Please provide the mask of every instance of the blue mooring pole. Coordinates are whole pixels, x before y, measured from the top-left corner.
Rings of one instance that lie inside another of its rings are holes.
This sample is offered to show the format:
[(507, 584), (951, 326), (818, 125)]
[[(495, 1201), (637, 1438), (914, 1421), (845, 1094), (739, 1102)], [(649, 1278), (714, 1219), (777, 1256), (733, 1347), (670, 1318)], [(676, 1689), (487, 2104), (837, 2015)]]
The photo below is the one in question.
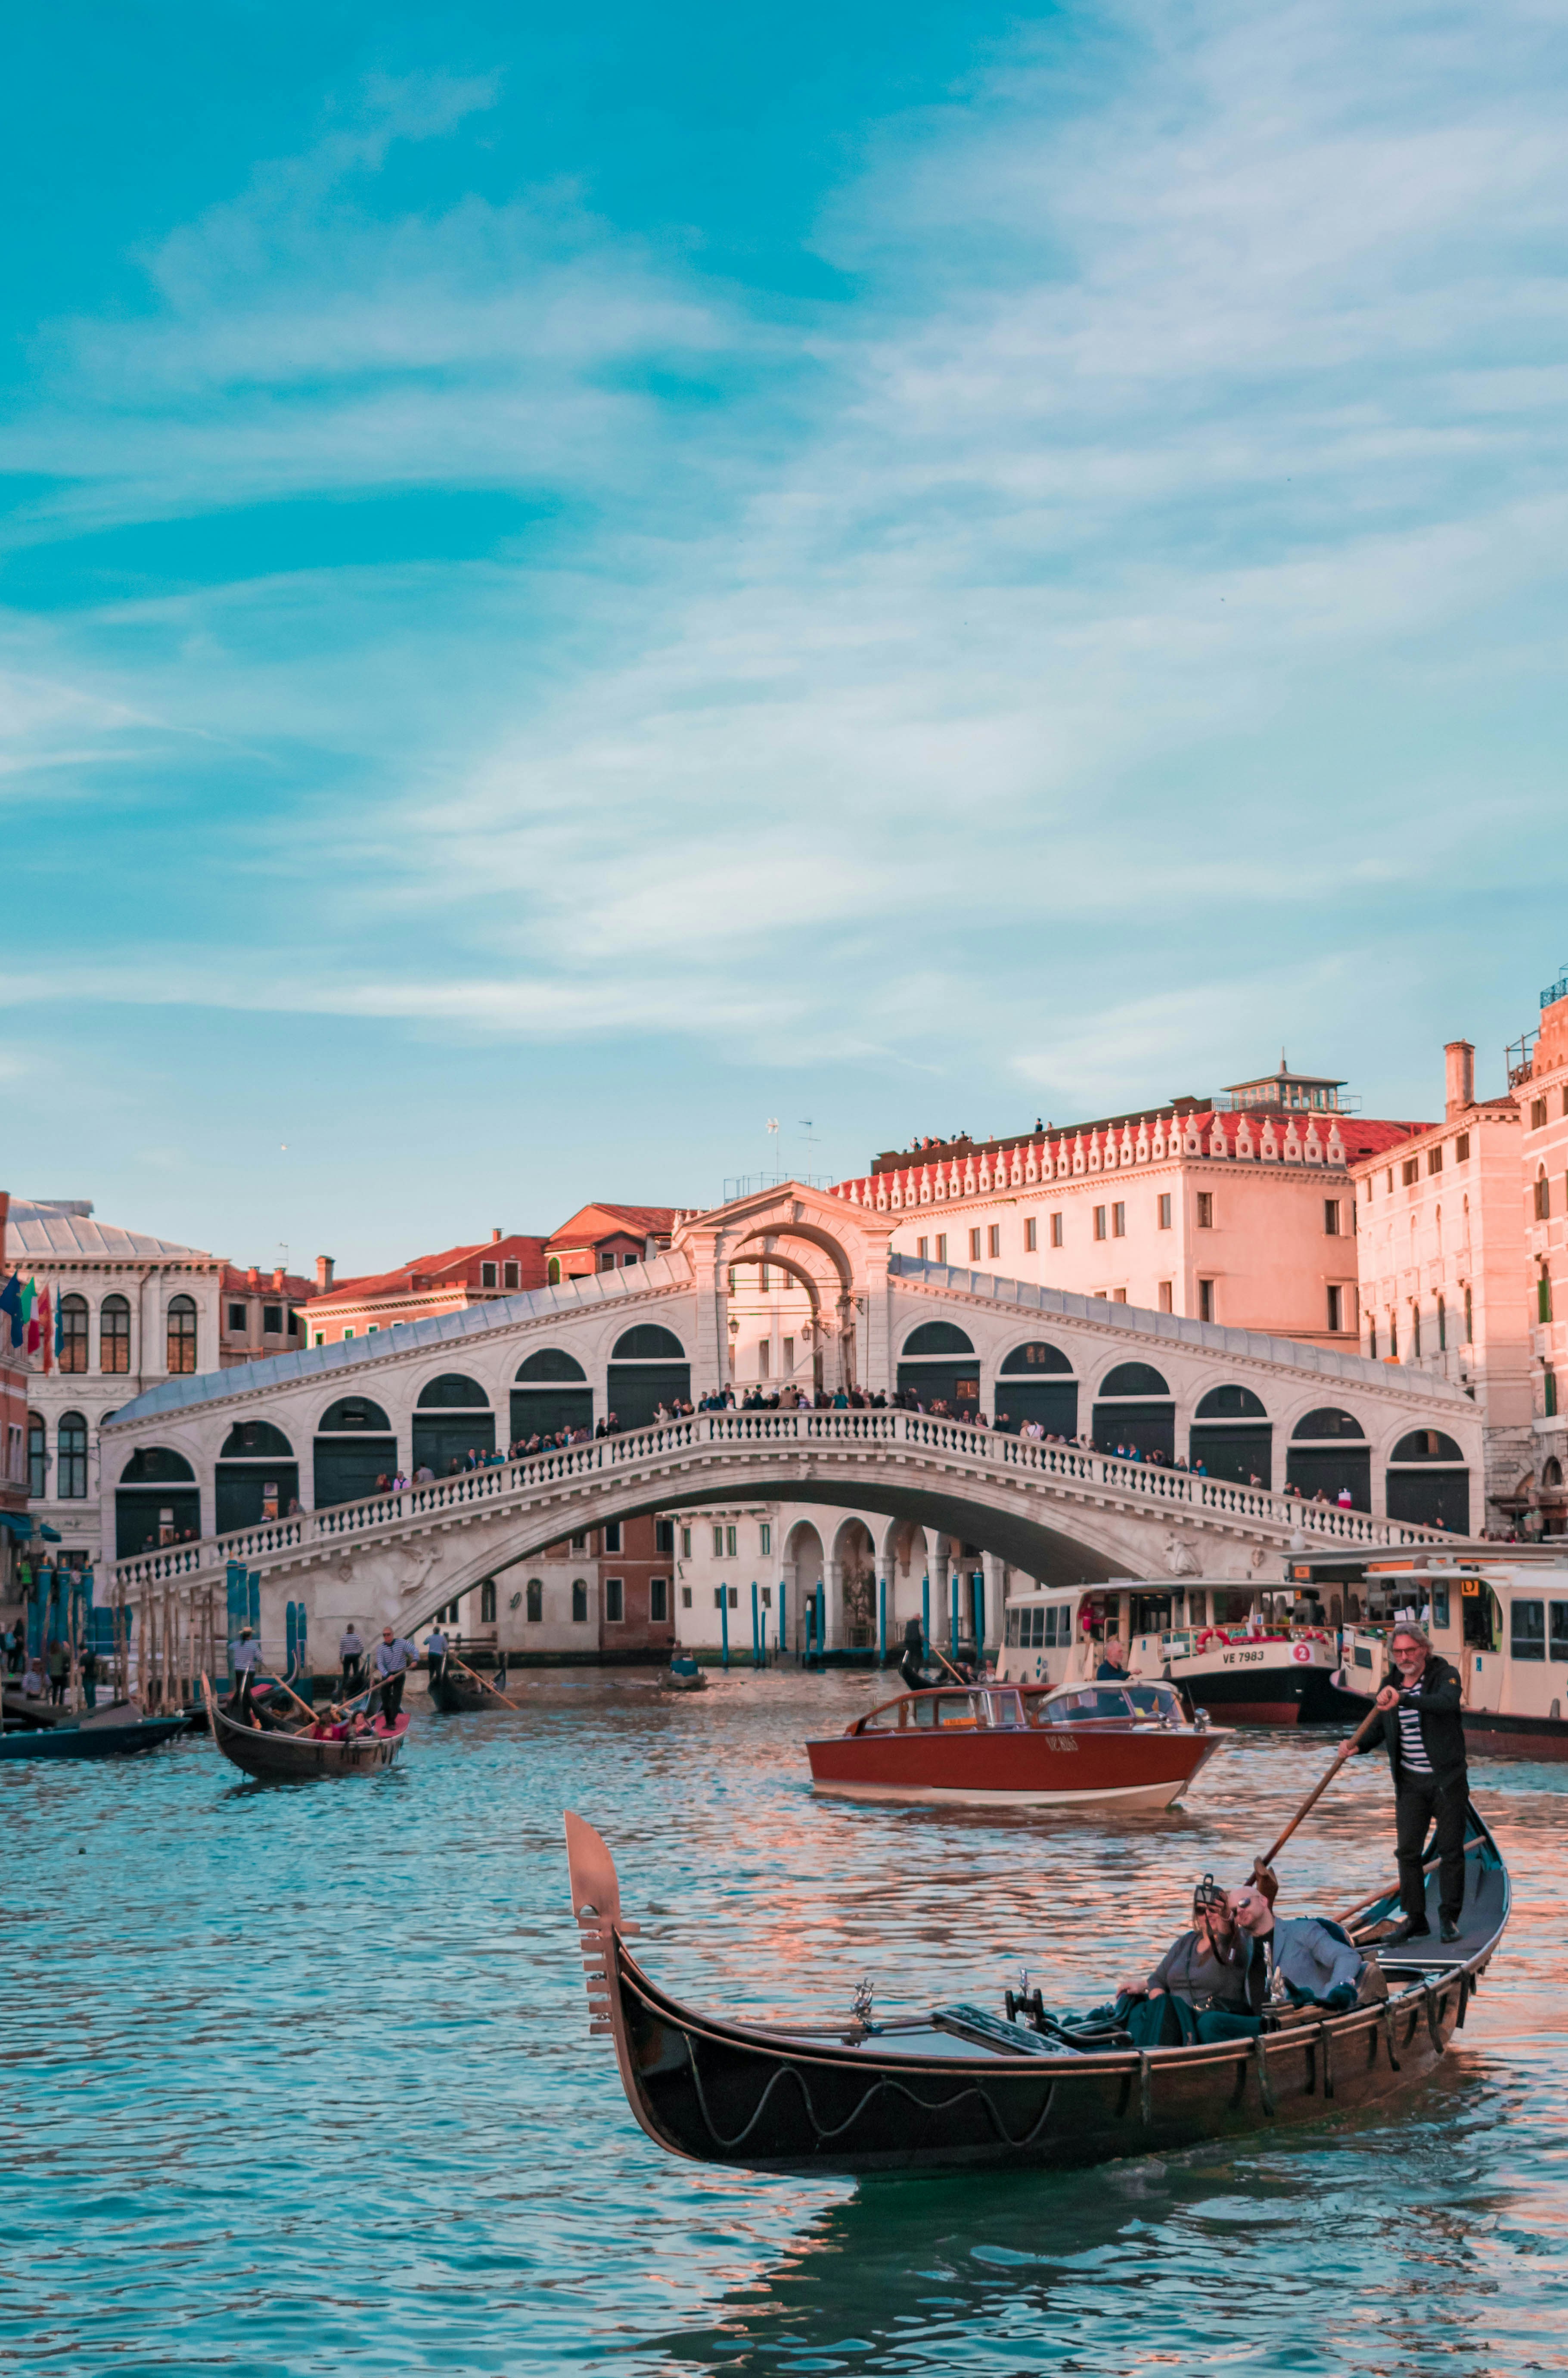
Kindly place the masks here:
[(986, 1623), (986, 1603), (984, 1575), (983, 1571), (976, 1571), (973, 1579), (976, 1662), (979, 1665), (983, 1661)]
[(885, 1666), (887, 1654), (887, 1581), (885, 1576), (879, 1579), (879, 1666)]
[(781, 1578), (779, 1587), (779, 1600), (777, 1624), (778, 1644), (781, 1663), (787, 1651), (787, 1623), (786, 1581)]
[(760, 1627), (760, 1605), (758, 1581), (752, 1580), (751, 1586), (752, 1649), (754, 1669), (763, 1665), (762, 1647)]
[(922, 1649), (923, 1654), (930, 1640), (930, 1599), (929, 1576), (928, 1572), (922, 1579)]
[(950, 1571), (949, 1597), (950, 1603), (951, 1655), (955, 1667), (958, 1660), (959, 1641), (959, 1593), (956, 1589), (956, 1577)]
[(722, 1583), (719, 1591), (722, 1628), (722, 1666), (726, 1672), (729, 1664), (728, 1612), (728, 1590), (726, 1584)]

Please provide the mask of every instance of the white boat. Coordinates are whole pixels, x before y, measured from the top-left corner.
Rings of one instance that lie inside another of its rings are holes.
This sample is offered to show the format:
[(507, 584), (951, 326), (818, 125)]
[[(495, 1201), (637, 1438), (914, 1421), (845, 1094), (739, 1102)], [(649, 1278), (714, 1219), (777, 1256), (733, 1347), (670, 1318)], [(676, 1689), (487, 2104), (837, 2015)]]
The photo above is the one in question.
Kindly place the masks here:
[(1008, 1595), (998, 1680), (1060, 1685), (1094, 1678), (1104, 1636), (1117, 1635), (1128, 1651), (1131, 1675), (1168, 1680), (1224, 1724), (1287, 1724), (1336, 1722), (1359, 1707), (1336, 1683), (1343, 1659), (1340, 1634), (1309, 1585), (1167, 1579), (1111, 1580), (1104, 1584), (1027, 1588)]
[(1556, 1552), (1509, 1546), (1494, 1560), (1466, 1556), (1443, 1566), (1434, 1557), (1424, 1568), (1381, 1564), (1366, 1572), (1366, 1615), (1343, 1628), (1344, 1658), (1338, 1682), (1358, 1714), (1363, 1713), (1389, 1669), (1388, 1640), (1402, 1615), (1427, 1625), (1436, 1651), (1460, 1671), (1464, 1691), (1463, 1718), (1467, 1747), (1481, 1754), (1568, 1760), (1568, 1563)]

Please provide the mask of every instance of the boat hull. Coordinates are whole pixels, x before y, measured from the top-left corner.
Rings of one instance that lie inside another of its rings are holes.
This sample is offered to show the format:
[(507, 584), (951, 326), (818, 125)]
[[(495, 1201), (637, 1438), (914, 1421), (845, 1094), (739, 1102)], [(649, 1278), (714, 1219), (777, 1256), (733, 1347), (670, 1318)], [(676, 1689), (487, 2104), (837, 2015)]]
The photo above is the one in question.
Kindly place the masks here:
[(1224, 1732), (1085, 1725), (970, 1732), (914, 1731), (845, 1735), (811, 1740), (807, 1745), (814, 1788), (822, 1795), (863, 1800), (1001, 1806), (1169, 1808), (1189, 1786), (1200, 1769), (1227, 1738)]
[(937, 2019), (883, 2030), (738, 2025), (702, 2015), (675, 2001), (643, 1973), (628, 1948), (613, 1861), (593, 1830), (569, 1813), (566, 1820), (574, 1909), (583, 1939), (593, 2033), (612, 2038), (627, 2098), (643, 2131), (662, 2147), (689, 2159), (774, 2173), (848, 2175), (975, 2167), (1083, 2168), (1347, 2113), (1398, 2097), (1433, 2071), (1459, 2024), (1507, 1920), (1508, 1879), (1490, 1838), (1476, 1821), (1465, 1939), (1437, 1971), (1389, 1967), (1391, 2001), (1254, 2038), (1208, 2047), (1086, 2053), (994, 2053), (940, 2035)]
[(335, 1742), (301, 1735), (259, 1730), (236, 1723), (218, 1705), (211, 1710), (213, 1741), (221, 1755), (241, 1771), (257, 1780), (306, 1781), (322, 1777), (380, 1771), (393, 1765), (401, 1755), (410, 1723), (407, 1713), (401, 1713), (394, 1733), (365, 1733), (347, 1741)]
[(428, 1690), (434, 1707), (444, 1713), (462, 1713), (481, 1711), (495, 1711), (508, 1706), (497, 1690), (488, 1684), (448, 1670), (428, 1679)]
[(0, 1735), (0, 1759), (67, 1759), (89, 1760), (145, 1752), (188, 1730), (184, 1714), (170, 1719), (145, 1719), (117, 1725), (86, 1724), (50, 1728)]
[(1169, 1680), (1218, 1722), (1237, 1725), (1290, 1725), (1341, 1723), (1358, 1713), (1352, 1698), (1338, 1688), (1334, 1671), (1320, 1659), (1297, 1661), (1288, 1644), (1235, 1645), (1224, 1650), (1169, 1662)]

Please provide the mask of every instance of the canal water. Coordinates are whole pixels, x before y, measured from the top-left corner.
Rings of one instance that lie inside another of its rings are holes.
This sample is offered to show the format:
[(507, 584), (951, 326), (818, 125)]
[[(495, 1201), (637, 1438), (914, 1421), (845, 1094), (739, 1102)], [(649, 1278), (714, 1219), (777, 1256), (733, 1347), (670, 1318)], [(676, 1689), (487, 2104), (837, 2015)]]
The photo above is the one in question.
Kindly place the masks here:
[[(0, 2369), (51, 2373), (490, 2373), (927, 2372), (992, 2378), (1038, 2372), (1516, 2372), (1568, 2366), (1568, 2134), (1563, 1945), (1568, 1769), (1488, 1763), (1474, 1780), (1514, 1875), (1514, 1924), (1458, 2046), (1405, 2112), (1083, 2173), (848, 2182), (739, 2176), (666, 2157), (633, 2124), (606, 2045), (591, 2041), (561, 1846), (562, 1808), (581, 1810), (612, 1844), (649, 1968), (681, 1993), (720, 2008), (843, 2010), (869, 1973), (880, 2012), (1001, 1992), (1023, 1963), (1058, 2001), (1083, 2001), (1181, 1929), (1195, 1874), (1238, 1880), (1326, 1760), (1323, 1735), (1236, 1735), (1179, 1813), (1113, 1820), (883, 1811), (814, 1801), (798, 1744), (867, 1705), (869, 1677), (719, 1677), (705, 1696), (666, 1697), (638, 1677), (557, 1676), (521, 1686), (518, 1717), (417, 1718), (404, 1766), (388, 1775), (290, 1788), (246, 1784), (199, 1738), (105, 1769), (3, 1765), (6, 2076), (0, 2102)], [(1289, 1908), (1340, 1907), (1391, 1869), (1387, 1766), (1358, 1760), (1281, 1862)]]

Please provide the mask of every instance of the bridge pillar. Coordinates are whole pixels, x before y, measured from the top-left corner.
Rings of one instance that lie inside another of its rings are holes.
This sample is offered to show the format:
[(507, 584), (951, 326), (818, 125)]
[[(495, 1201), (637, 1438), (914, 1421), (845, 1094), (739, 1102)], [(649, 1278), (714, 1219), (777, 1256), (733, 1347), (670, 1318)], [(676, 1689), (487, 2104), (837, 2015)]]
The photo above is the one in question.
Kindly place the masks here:
[(931, 1609), (931, 1639), (945, 1651), (949, 1644), (951, 1629), (950, 1603), (950, 1554), (946, 1538), (939, 1537), (929, 1555), (929, 1572), (932, 1582)]
[(844, 1637), (843, 1601), (843, 1566), (840, 1560), (830, 1555), (824, 1562), (824, 1591), (826, 1604), (826, 1649), (831, 1651), (843, 1649)]
[(987, 1552), (983, 1556), (986, 1597), (985, 1626), (986, 1642), (994, 1649), (1001, 1644), (1005, 1632), (1005, 1599), (1008, 1577), (1008, 1564), (999, 1556)]

